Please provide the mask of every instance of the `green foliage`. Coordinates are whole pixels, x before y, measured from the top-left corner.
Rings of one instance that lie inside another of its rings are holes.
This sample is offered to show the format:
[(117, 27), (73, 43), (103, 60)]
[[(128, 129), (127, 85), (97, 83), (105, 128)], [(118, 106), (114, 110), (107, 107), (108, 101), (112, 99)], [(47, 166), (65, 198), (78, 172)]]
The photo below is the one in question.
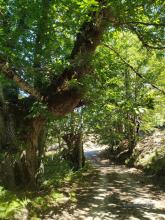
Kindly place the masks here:
[[(120, 31), (112, 30), (112, 33), (106, 34), (104, 38), (105, 43), (113, 46), (113, 50), (103, 46), (101, 46), (97, 49), (95, 57), (93, 61), (93, 68), (95, 69), (92, 77), (86, 79), (90, 81), (90, 85), (87, 89), (86, 98), (90, 104), (86, 108), (84, 116), (86, 127), (90, 132), (99, 134), (100, 140), (102, 143), (107, 144), (113, 148), (117, 145), (124, 139), (129, 139), (131, 134), (132, 138), (138, 139), (136, 132), (137, 123), (140, 123), (140, 131), (146, 131), (154, 128), (154, 127), (162, 124), (164, 120), (163, 105), (164, 107), (164, 96), (153, 88), (149, 83), (156, 84), (161, 87), (163, 82), (162, 77), (165, 74), (164, 69), (164, 64), (162, 56), (158, 57), (156, 52), (150, 51), (150, 53), (146, 50), (142, 48), (136, 36), (128, 32), (121, 33)], [(133, 69), (133, 68), (139, 72), (145, 79), (140, 78)], [(114, 52), (115, 51), (120, 52), (120, 56)]]
[(37, 218), (41, 215), (41, 209), (43, 213), (51, 207), (55, 205), (58, 207), (63, 201), (65, 195), (61, 192), (60, 188), (64, 186), (68, 185), (69, 192), (68, 197), (71, 203), (76, 201), (75, 196), (75, 187), (72, 185), (79, 185), (83, 183), (84, 179), (83, 174), (89, 170), (91, 170), (91, 166), (88, 164), (81, 170), (74, 172), (70, 169), (68, 162), (60, 159), (60, 155), (54, 153), (46, 157), (44, 161), (45, 165), (42, 188), (41, 193), (21, 192), (11, 192), (7, 190), (0, 186), (0, 219), (11, 219), (15, 216), (20, 216), (22, 219), (22, 213), (25, 208), (28, 213), (29, 219)]
[(97, 11), (97, 10), (99, 6), (99, 2), (96, 0), (82, 0), (84, 1), (78, 2), (78, 5), (80, 5), (80, 8), (82, 11), (88, 13), (86, 12), (96, 11)]
[(152, 174), (157, 174), (158, 176), (163, 174), (165, 170), (165, 147), (164, 143), (165, 143), (164, 135), (165, 131), (163, 125), (162, 128), (156, 129), (149, 134), (140, 141), (135, 149), (133, 154), (134, 164), (136, 166), (142, 167), (144, 170)]
[(48, 187), (53, 186), (55, 187), (60, 186), (65, 179), (65, 175), (66, 177), (70, 175), (69, 173), (71, 172), (70, 167), (67, 161), (61, 160), (60, 156), (55, 154), (56, 155), (49, 155), (49, 156), (45, 158), (44, 165), (44, 174), (42, 182), (43, 182), (43, 185)]
[[(67, 83), (72, 87), (81, 87), (82, 84), (87, 91), (86, 98), (98, 101), (95, 94), (100, 94), (99, 99), (103, 98), (110, 112), (112, 105), (121, 107), (123, 111), (136, 111), (136, 114), (140, 114), (139, 108), (154, 108), (153, 97), (149, 98), (150, 94), (147, 94), (148, 98), (143, 96), (142, 94), (138, 94), (138, 100), (133, 100), (133, 95), (122, 103), (124, 95), (124, 90), (126, 86), (124, 83), (124, 75), (127, 71), (131, 82), (128, 88), (130, 95), (135, 87), (142, 89), (144, 94), (148, 92), (147, 85), (143, 86), (145, 82), (153, 83), (158, 82), (159, 86), (163, 86), (163, 80), (164, 76), (163, 71), (163, 53), (150, 51), (142, 49), (142, 45), (150, 44), (152, 46), (156, 45), (161, 46), (163, 41), (163, 30), (162, 26), (164, 10), (162, 5), (164, 1), (147, 2), (143, 0), (139, 1), (135, 0), (130, 2), (126, 0), (120, 1), (113, 0), (103, 4), (95, 0), (89, 0), (77, 1), (73, 0), (52, 2), (42, 1), (29, 3), (22, 1), (2, 1), (0, 3), (2, 19), (1, 24), (1, 33), (0, 38), (1, 42), (0, 49), (2, 52), (1, 56), (13, 63), (15, 68), (20, 69), (19, 75), (31, 85), (38, 89), (45, 94), (54, 76), (60, 75), (66, 67), (70, 66), (72, 62), (68, 59), (74, 45), (76, 35), (84, 21), (88, 21), (93, 14), (92, 12), (97, 12), (103, 7), (111, 7), (113, 19), (117, 25), (111, 24), (109, 29), (105, 33), (104, 42), (114, 47), (126, 61), (144, 75), (145, 81), (139, 79), (113, 52), (101, 46), (97, 50), (93, 60), (93, 66), (96, 71), (88, 71), (91, 76), (84, 78), (80, 83), (76, 78), (71, 80)], [(46, 107), (42, 103), (35, 102), (31, 108), (31, 117), (36, 117), (42, 113), (44, 116), (48, 114)], [(92, 76), (91, 72), (94, 72)], [(102, 97), (108, 97), (107, 99)]]
[(26, 198), (21, 199), (15, 194), (12, 192), (6, 190), (2, 187), (0, 185), (0, 218), (3, 219), (11, 219), (11, 218), (14, 214), (18, 214), (21, 210), (22, 209), (26, 207), (30, 201), (30, 200), (25, 197)]
[[(164, 88), (165, 72), (164, 52), (162, 50), (164, 39), (164, 0), (151, 1), (141, 0), (104, 1), (90, 0), (63, 0), (49, 1), (43, 0), (30, 2), (22, 0), (18, 1), (4, 0), (0, 0), (0, 14), (1, 18), (0, 23), (0, 60), (4, 60), (15, 70), (22, 80), (41, 93), (46, 98), (41, 101), (42, 102), (31, 100), (32, 97), (22, 91), (3, 77), (0, 72), (0, 81), (7, 91), (7, 96), (11, 98), (12, 110), (18, 116), (20, 111), (25, 112), (25, 117), (33, 118), (41, 116), (49, 120), (49, 141), (54, 141), (54, 137), (58, 139), (68, 132), (73, 132), (80, 128), (82, 121), (80, 114), (73, 113), (65, 117), (55, 120), (49, 113), (50, 109), (46, 102), (50, 99), (57, 96), (55, 94), (61, 91), (52, 91), (49, 86), (52, 85), (56, 88), (55, 81), (65, 71), (76, 66), (75, 76), (65, 81), (67, 87), (82, 90), (83, 95), (85, 90), (84, 100), (87, 105), (83, 111), (83, 122), (85, 125), (85, 131), (99, 135), (101, 142), (108, 144), (112, 147), (116, 147), (123, 139), (137, 139), (136, 131), (138, 122), (140, 120), (140, 129), (145, 132), (152, 130), (155, 125), (157, 126), (164, 123), (163, 103), (164, 99), (160, 91), (156, 91), (153, 85), (155, 85), (162, 89)], [(99, 19), (91, 25), (95, 28), (95, 36), (100, 44), (95, 53), (91, 54), (85, 54), (80, 52), (93, 43), (88, 37), (90, 26), (87, 29), (82, 39), (78, 39), (84, 26), (89, 23), (93, 16), (100, 18), (100, 10), (110, 7), (110, 11), (102, 15), (109, 24), (101, 41), (97, 35), (100, 20)], [(46, 169), (44, 184), (49, 186), (60, 183), (62, 176), (68, 175), (68, 166), (63, 160), (61, 167), (56, 165), (62, 161), (56, 161), (55, 165), (49, 168), (49, 158), (45, 165)], [(71, 60), (70, 56), (75, 45), (77, 39), (82, 40), (86, 40), (75, 59)], [(79, 66), (85, 67), (86, 72), (83, 72), (83, 77), (78, 77)], [(24, 145), (20, 144), (19, 148), (24, 151)], [(30, 100), (27, 104), (23, 105), (26, 99)], [(13, 78), (12, 74), (8, 73), (11, 79)], [(13, 99), (18, 96), (18, 100)], [(159, 50), (153, 51), (154, 48)]]
[(42, 115), (42, 116), (46, 117), (47, 116), (48, 118), (49, 114), (49, 113), (47, 109), (47, 106), (40, 102), (36, 102), (38, 101), (34, 102), (30, 110), (30, 112), (28, 116), (30, 118), (36, 118)]
[(161, 151), (157, 152), (155, 152), (155, 153), (154, 157), (153, 155), (151, 161), (149, 161), (149, 162), (146, 167), (146, 169), (144, 166), (145, 169), (151, 173), (157, 174), (161, 174), (160, 175), (164, 173), (165, 169), (164, 170), (165, 164), (165, 152)]
[[(147, 2), (143, 0), (139, 1), (118, 1), (114, 0), (103, 4), (96, 0), (86, 0), (80, 1), (74, 0), (50, 1), (52, 2), (42, 1), (38, 2), (34, 1), (30, 3), (22, 1), (7, 1), (3, 0), (0, 2), (1, 20), (0, 39), (1, 43), (0, 48), (1, 53), (0, 56), (7, 58), (13, 63), (15, 68), (22, 69), (19, 74), (32, 85), (46, 91), (54, 75), (59, 75), (71, 63), (68, 59), (74, 44), (75, 37), (81, 26), (84, 21), (88, 21), (93, 12), (97, 11), (103, 7), (111, 7), (115, 22), (120, 24), (120, 29), (131, 29), (132, 32), (138, 35), (139, 39), (143, 39), (144, 43), (158, 44), (159, 46), (163, 44), (163, 29), (161, 25), (142, 25), (145, 23), (162, 24), (164, 11), (163, 7), (164, 1)], [(106, 33), (106, 35), (112, 32), (118, 28), (112, 26)]]

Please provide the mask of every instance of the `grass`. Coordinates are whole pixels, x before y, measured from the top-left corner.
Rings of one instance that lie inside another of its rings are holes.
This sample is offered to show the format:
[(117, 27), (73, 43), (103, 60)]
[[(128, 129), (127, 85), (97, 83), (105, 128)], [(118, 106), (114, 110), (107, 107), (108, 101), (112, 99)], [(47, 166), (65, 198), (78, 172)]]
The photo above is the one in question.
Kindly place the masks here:
[(19, 201), (15, 195), (6, 190), (2, 187), (0, 187), (0, 219), (9, 218), (13, 213), (15, 211), (20, 207)]
[(159, 146), (155, 151), (151, 152), (149, 153), (151, 154), (146, 154), (142, 157), (139, 156), (138, 160), (137, 161), (137, 165), (141, 165), (144, 169), (145, 170), (152, 173), (156, 173), (155, 174), (160, 172), (161, 170), (165, 170), (165, 146)]
[(31, 220), (35, 220), (40, 219), (41, 213), (46, 213), (53, 209), (58, 208), (59, 205), (64, 204), (67, 200), (74, 204), (76, 201), (76, 187), (82, 185), (86, 179), (86, 175), (87, 171), (91, 169), (91, 166), (88, 164), (82, 169), (74, 173), (67, 162), (68, 161), (61, 160), (58, 155), (50, 155), (45, 158), (44, 165), (44, 174), (41, 181), (42, 182), (40, 190), (37, 192), (27, 192), (29, 191), (23, 192), (11, 192), (7, 190), (0, 186), (0, 218), (5, 220), (10, 219), (22, 219), (22, 214), (27, 214)]

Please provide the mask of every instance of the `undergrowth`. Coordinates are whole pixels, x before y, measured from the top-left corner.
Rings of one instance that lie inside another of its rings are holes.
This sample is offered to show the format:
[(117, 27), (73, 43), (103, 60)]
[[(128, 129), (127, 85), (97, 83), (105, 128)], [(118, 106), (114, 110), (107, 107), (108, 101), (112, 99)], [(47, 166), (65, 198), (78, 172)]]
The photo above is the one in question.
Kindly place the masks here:
[[(75, 191), (77, 186), (81, 185), (85, 180), (85, 174), (91, 167), (88, 163), (84, 168), (76, 172), (73, 172), (69, 165), (67, 161), (63, 160), (57, 155), (50, 155), (45, 158), (44, 165), (44, 174), (41, 181), (41, 187), (38, 192), (28, 192), (30, 191), (22, 192), (18, 191), (14, 192), (7, 190), (0, 186), (0, 219), (8, 220), (15, 219), (23, 219), (22, 215), (27, 215), (32, 220), (42, 219), (38, 216), (41, 216), (41, 209), (42, 213), (47, 212), (53, 206), (54, 209), (58, 207), (59, 204), (65, 203), (66, 200), (69, 200), (71, 202), (76, 202)], [(63, 189), (67, 187), (67, 192)]]

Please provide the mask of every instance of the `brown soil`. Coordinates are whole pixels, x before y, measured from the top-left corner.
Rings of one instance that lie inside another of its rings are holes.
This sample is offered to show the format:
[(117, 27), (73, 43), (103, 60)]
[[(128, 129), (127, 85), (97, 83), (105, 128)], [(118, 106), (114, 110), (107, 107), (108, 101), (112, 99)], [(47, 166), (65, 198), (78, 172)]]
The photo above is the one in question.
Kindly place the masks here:
[(96, 152), (94, 150), (94, 154), (90, 153), (90, 159), (93, 163), (95, 167), (91, 175), (87, 175), (86, 180), (83, 185), (76, 188), (76, 199), (74, 203), (69, 201), (57, 209), (55, 210), (51, 210), (51, 214), (47, 213), (46, 215), (42, 216), (42, 219), (49, 220), (53, 219), (60, 220), (121, 220), (165, 220), (165, 192), (163, 188), (159, 184), (155, 184), (151, 178), (152, 177), (145, 176), (142, 171), (138, 170), (134, 168), (127, 168), (124, 166), (118, 166), (110, 164), (108, 160), (102, 160), (98, 157)]

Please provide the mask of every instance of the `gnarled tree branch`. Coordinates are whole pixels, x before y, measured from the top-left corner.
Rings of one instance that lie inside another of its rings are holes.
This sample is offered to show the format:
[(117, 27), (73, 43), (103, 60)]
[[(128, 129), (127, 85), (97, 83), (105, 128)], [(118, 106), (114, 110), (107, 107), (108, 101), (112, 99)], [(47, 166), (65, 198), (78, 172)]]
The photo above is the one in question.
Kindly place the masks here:
[[(100, 11), (96, 12), (93, 12), (91, 16), (91, 20), (84, 23), (80, 29), (79, 33), (77, 34), (76, 39), (70, 57), (70, 67), (66, 68), (61, 75), (53, 80), (50, 86), (47, 90), (48, 94), (48, 102), (52, 112), (59, 112), (59, 104), (55, 101), (60, 99), (58, 98), (62, 96), (63, 102), (60, 106), (60, 109), (66, 109), (66, 106), (69, 106), (70, 99), (72, 104), (72, 109), (78, 105), (82, 97), (82, 93), (77, 89), (79, 88), (74, 88), (74, 92), (76, 95), (75, 101), (74, 103), (71, 96), (73, 89), (69, 87), (67, 82), (73, 78), (79, 80), (86, 74), (89, 74), (90, 71), (89, 66), (90, 56), (92, 55), (96, 48), (100, 43), (104, 32), (110, 23), (114, 22), (114, 18), (110, 8), (105, 7), (101, 7)], [(105, 4), (103, 0), (101, 0), (99, 4)], [(70, 93), (70, 96), (66, 95)]]
[(34, 97), (38, 100), (42, 100), (42, 96), (41, 96), (40, 92), (35, 89), (30, 85), (23, 79), (19, 76), (16, 69), (11, 67), (10, 67), (9, 63), (3, 60), (0, 60), (0, 73), (4, 74), (7, 78), (13, 80), (19, 87), (19, 88), (28, 93)]

